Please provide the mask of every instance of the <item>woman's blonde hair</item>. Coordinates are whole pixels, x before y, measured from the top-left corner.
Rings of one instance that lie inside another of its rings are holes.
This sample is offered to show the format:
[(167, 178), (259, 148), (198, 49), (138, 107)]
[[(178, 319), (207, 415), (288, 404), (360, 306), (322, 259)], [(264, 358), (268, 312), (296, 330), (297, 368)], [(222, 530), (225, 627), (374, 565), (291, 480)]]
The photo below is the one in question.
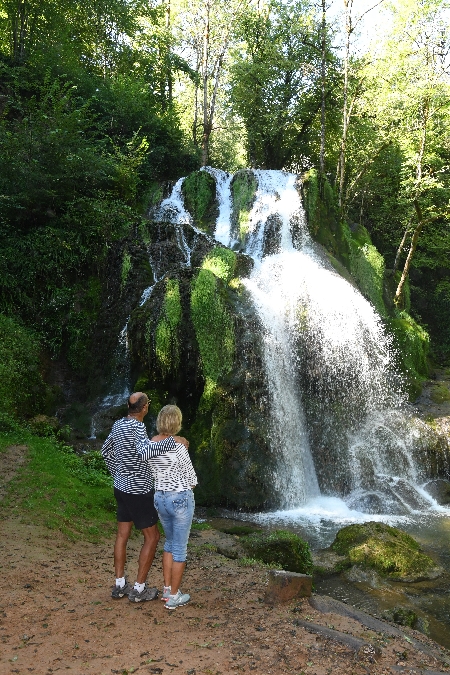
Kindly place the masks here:
[(182, 414), (180, 409), (174, 405), (165, 405), (160, 411), (157, 417), (156, 426), (158, 433), (166, 435), (175, 435), (180, 431), (182, 424)]

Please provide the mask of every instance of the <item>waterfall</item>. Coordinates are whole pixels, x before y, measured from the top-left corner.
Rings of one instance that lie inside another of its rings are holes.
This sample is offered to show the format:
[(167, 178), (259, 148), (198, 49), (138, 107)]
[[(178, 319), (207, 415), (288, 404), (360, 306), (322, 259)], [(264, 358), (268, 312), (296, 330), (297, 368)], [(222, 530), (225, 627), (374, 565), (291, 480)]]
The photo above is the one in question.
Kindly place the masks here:
[[(299, 193), (297, 176), (285, 172), (254, 170), (258, 185), (253, 206), (249, 214), (245, 252), (253, 257), (255, 266), (249, 279), (244, 280), (263, 328), (264, 360), (270, 393), (271, 441), (278, 465), (274, 480), (274, 486), (281, 509), (299, 508), (324, 494), (344, 499), (349, 508), (372, 513), (402, 514), (430, 506), (430, 502), (416, 486), (421, 477), (414, 458), (417, 442), (417, 432), (409, 423), (402, 383), (395, 369), (393, 346), (380, 318), (373, 307), (352, 284), (335, 272), (322, 251), (310, 238)], [(222, 221), (219, 228), (221, 242), (230, 241), (231, 222), (227, 231)], [(219, 200), (229, 200), (228, 185), (224, 185)]]

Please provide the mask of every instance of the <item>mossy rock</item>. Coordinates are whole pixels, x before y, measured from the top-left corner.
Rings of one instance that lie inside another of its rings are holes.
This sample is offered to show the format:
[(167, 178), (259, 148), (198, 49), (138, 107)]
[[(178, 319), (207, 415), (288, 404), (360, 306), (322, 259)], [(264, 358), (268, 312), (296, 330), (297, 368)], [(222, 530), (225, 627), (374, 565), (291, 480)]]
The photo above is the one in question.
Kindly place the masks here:
[(250, 170), (239, 170), (234, 176), (231, 183), (231, 189), (233, 205), (232, 210), (232, 229), (234, 235), (244, 246), (248, 229), (248, 217), (254, 202), (258, 184), (255, 174)]
[(287, 570), (298, 573), (311, 574), (313, 569), (313, 564), (309, 544), (305, 542), (297, 535), (288, 531), (278, 530), (270, 532), (255, 533), (246, 537), (242, 537), (241, 543), (249, 557), (259, 560), (267, 564), (276, 564), (281, 569)]
[(430, 397), (434, 403), (440, 404), (446, 401), (450, 401), (450, 391), (447, 385), (443, 384), (438, 384), (433, 386), (431, 390)]
[(331, 547), (333, 551), (346, 556), (350, 564), (366, 568), (375, 569), (379, 574), (392, 580), (410, 582), (436, 578), (443, 572), (431, 558), (422, 552), (418, 543), (408, 534), (394, 527), (379, 522), (367, 522), (369, 523), (351, 525), (339, 531)]
[(211, 235), (214, 235), (215, 224), (218, 214), (218, 204), (216, 198), (216, 184), (214, 179), (207, 171), (196, 171), (187, 176), (183, 182), (182, 189), (186, 208), (192, 216), (196, 225), (201, 229)]

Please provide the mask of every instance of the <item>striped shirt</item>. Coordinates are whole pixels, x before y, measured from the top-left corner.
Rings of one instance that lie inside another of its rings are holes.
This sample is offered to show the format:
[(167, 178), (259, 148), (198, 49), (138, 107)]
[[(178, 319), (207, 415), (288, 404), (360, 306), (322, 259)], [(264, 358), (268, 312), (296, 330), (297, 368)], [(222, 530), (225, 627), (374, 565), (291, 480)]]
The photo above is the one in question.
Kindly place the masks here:
[(114, 424), (111, 431), (102, 448), (101, 452), (108, 469), (114, 480), (114, 487), (124, 492), (134, 494), (146, 494), (153, 488), (153, 476), (148, 459), (162, 454), (177, 447), (174, 438), (170, 437), (158, 442), (153, 442), (149, 440), (144, 423), (130, 417), (117, 420)]
[(197, 477), (187, 450), (183, 444), (177, 443), (174, 449), (151, 459), (150, 464), (154, 476), (155, 484), (155, 490), (180, 492), (191, 488), (197, 485)]

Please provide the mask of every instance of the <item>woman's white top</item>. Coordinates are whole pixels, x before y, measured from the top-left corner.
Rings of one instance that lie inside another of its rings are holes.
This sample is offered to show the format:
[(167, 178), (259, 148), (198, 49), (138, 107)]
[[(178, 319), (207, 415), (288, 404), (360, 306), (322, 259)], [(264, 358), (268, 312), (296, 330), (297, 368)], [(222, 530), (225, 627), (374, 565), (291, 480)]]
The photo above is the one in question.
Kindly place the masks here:
[(171, 450), (166, 453), (150, 459), (150, 466), (154, 478), (155, 490), (180, 492), (191, 488), (197, 485), (197, 477), (187, 450), (185, 446), (180, 443), (176, 443), (175, 449)]

